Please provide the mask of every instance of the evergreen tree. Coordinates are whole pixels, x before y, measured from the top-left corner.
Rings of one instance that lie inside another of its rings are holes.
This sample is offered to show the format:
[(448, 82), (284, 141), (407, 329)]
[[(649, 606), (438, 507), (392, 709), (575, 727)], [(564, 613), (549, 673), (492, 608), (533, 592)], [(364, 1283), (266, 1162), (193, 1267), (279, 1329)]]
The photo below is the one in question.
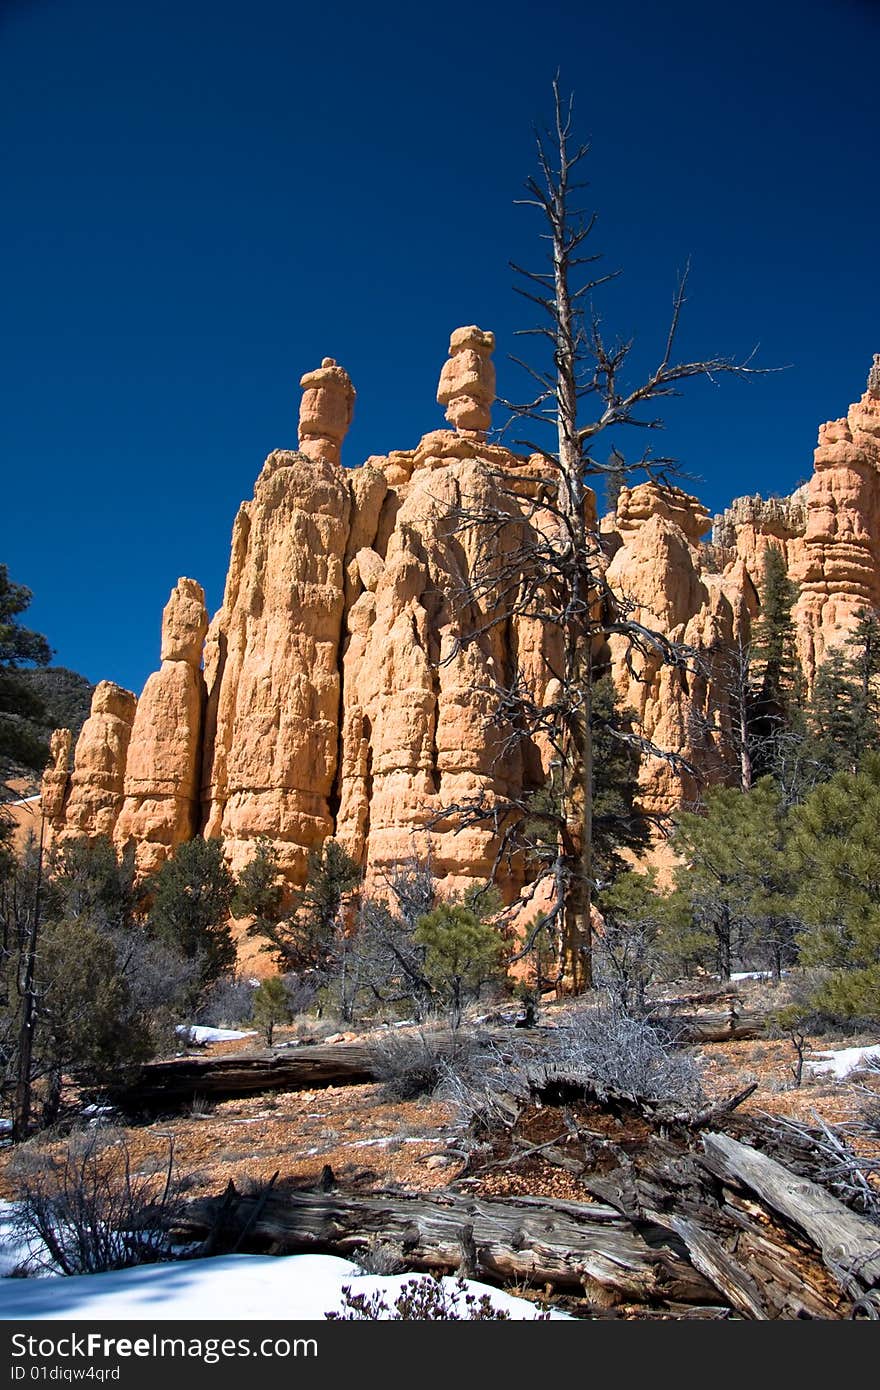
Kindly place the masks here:
[(295, 972), (316, 971), (324, 973), (330, 968), (343, 930), (342, 912), (345, 901), (361, 885), (363, 870), (334, 839), (327, 839), (320, 849), (309, 852), (307, 884), (295, 893), (287, 908), (276, 891), (277, 858), (270, 847), (259, 847), (251, 865), (252, 875), (246, 880), (247, 868), (242, 875), (242, 885), (236, 899), (238, 909), (244, 908), (255, 916), (247, 934), (262, 940), (262, 949), (272, 953), (281, 969)]
[(784, 784), (792, 799), (797, 799), (800, 793), (796, 773), (791, 770), (792, 742), (800, 749), (806, 734), (804, 718), (805, 684), (796, 646), (796, 634), (792, 610), (798, 595), (797, 586), (789, 579), (785, 557), (780, 549), (767, 543), (764, 550), (759, 616), (753, 627), (749, 656), (751, 687), (748, 723), (753, 779), (771, 774)]
[(469, 995), (475, 995), (483, 984), (500, 976), (505, 948), (504, 937), (498, 928), (480, 914), (476, 896), (472, 894), (469, 901), (446, 901), (419, 920), (414, 934), (416, 942), (425, 948), (424, 973), (436, 992), (449, 1005), (452, 1029), (460, 1025), (464, 1000)]
[(880, 1018), (880, 753), (868, 753), (857, 775), (841, 772), (816, 789), (793, 814), (792, 860), (800, 881), (796, 907), (808, 927), (801, 944), (801, 961), (827, 971), (825, 983), (815, 991), (815, 1006), (840, 1017)]
[(605, 468), (605, 512), (615, 513), (621, 493), (626, 486), (629, 473), (625, 460), (617, 449), (612, 450)]
[(857, 625), (844, 644), (832, 649), (819, 669), (808, 709), (808, 723), (817, 746), (817, 752), (829, 775), (836, 771), (856, 772), (863, 753), (880, 748), (880, 695), (877, 678), (880, 673), (880, 623), (873, 611), (861, 610)]
[(281, 876), (278, 851), (266, 837), (261, 836), (257, 840), (253, 857), (239, 874), (231, 901), (232, 912), (237, 917), (249, 917), (253, 919), (248, 931), (248, 935), (269, 938), (284, 915), (284, 888)]
[[(640, 872), (631, 870), (622, 874), (598, 896), (598, 905), (604, 922), (597, 948), (597, 979), (623, 1013), (633, 1016), (645, 1015), (647, 989), (665, 970), (672, 958), (677, 964), (684, 953), (684, 934), (691, 918), (682, 892), (663, 893), (658, 889), (656, 871)], [(704, 936), (699, 944), (703, 949), (709, 943)]]
[(177, 846), (173, 854), (142, 887), (149, 904), (147, 918), (149, 930), (155, 939), (181, 952), (185, 958), (197, 963), (199, 985), (204, 986), (233, 969), (236, 961), (236, 949), (229, 925), (230, 908), (235, 883), (223, 857), (221, 840), (198, 837)]
[(739, 789), (718, 787), (707, 792), (704, 814), (684, 812), (678, 816), (673, 842), (685, 862), (676, 874), (676, 884), (690, 904), (695, 926), (713, 940), (716, 967), (722, 979), (729, 979), (734, 963), (767, 963), (778, 976), (784, 963), (793, 958), (793, 941), (799, 918), (791, 909), (792, 871), (787, 848), (788, 820), (779, 786), (770, 778), (762, 778), (745, 796)]
[(33, 771), (40, 771), (48, 759), (48, 735), (46, 710), (38, 695), (22, 674), (22, 668), (47, 665), (51, 657), (51, 650), (45, 637), (23, 626), (19, 617), (29, 606), (32, 596), (30, 589), (10, 581), (7, 565), (0, 563), (0, 775), (5, 782), (18, 765)]
[(600, 886), (609, 884), (625, 869), (625, 862), (621, 850), (637, 855), (647, 848), (650, 837), (650, 822), (638, 802), (640, 749), (632, 727), (636, 716), (632, 710), (620, 707), (612, 678), (605, 674), (594, 683), (592, 699), (593, 748), (593, 849), (595, 879)]
[(292, 1014), (289, 1000), (283, 979), (279, 976), (272, 976), (263, 981), (255, 991), (253, 1019), (257, 1026), (263, 1031), (267, 1046), (272, 1046), (275, 1026), (290, 1022)]
[(63, 1075), (74, 1072), (77, 1081), (98, 1084), (145, 1060), (169, 1034), (195, 974), (179, 953), (152, 942), (136, 918), (131, 857), (119, 862), (108, 839), (68, 841), (45, 856), (32, 844), (0, 885), (0, 1053), (3, 1062), (0, 1083), (12, 1109), (15, 1138), (25, 1138), (31, 1122), (33, 1086), (38, 1083), (43, 1123), (53, 1123), (61, 1104)]

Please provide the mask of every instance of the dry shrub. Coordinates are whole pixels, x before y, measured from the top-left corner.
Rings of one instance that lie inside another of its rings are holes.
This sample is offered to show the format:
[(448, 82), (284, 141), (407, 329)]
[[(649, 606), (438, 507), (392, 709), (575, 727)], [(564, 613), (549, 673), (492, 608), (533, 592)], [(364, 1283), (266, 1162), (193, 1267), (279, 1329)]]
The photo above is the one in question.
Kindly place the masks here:
[(677, 1045), (673, 1029), (665, 1027), (662, 1021), (634, 1017), (612, 1006), (572, 1010), (557, 1032), (555, 1046), (545, 1054), (544, 1065), (549, 1072), (555, 1071), (576, 1082), (580, 1078), (595, 1089), (613, 1091), (643, 1099), (685, 1106), (698, 1106), (705, 1101), (699, 1065), (694, 1057)]
[(389, 1099), (403, 1101), (434, 1093), (438, 1087), (451, 1073), (466, 1067), (480, 1046), (479, 1040), (462, 1034), (456, 1037), (440, 1036), (420, 1032), (416, 1034), (389, 1033), (376, 1047), (376, 1073)]
[(46, 1267), (71, 1276), (119, 1269), (173, 1258), (169, 1229), (180, 1209), (182, 1185), (175, 1171), (172, 1142), (162, 1173), (137, 1174), (132, 1171), (131, 1154), (123, 1134), (106, 1128), (72, 1135), (60, 1153), (25, 1148), (19, 1152), (11, 1175), (15, 1183), (18, 1208), (13, 1224), (14, 1235), (31, 1248), (24, 1272)]

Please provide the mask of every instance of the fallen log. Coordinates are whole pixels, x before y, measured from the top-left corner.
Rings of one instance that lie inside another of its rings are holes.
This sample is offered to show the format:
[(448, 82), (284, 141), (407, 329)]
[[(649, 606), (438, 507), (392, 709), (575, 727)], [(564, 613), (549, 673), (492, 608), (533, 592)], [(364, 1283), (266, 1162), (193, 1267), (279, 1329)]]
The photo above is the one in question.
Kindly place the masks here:
[(706, 1165), (714, 1175), (747, 1188), (769, 1207), (803, 1232), (819, 1251), (827, 1268), (849, 1294), (856, 1297), (880, 1284), (880, 1228), (848, 1208), (818, 1184), (792, 1173), (775, 1160), (723, 1133), (709, 1132), (702, 1136)]
[(351, 1257), (379, 1240), (399, 1249), (408, 1269), (445, 1272), (459, 1270), (465, 1248), (477, 1276), (499, 1281), (515, 1279), (586, 1293), (591, 1299), (608, 1304), (623, 1301), (717, 1305), (720, 1301), (712, 1285), (689, 1264), (674, 1236), (651, 1244), (611, 1207), (526, 1198), (497, 1201), (452, 1194), (425, 1196), (386, 1192), (367, 1196), (312, 1192), (273, 1192), (256, 1211), (260, 1196), (240, 1196), (232, 1203), (228, 1189), (221, 1197), (194, 1201), (175, 1225), (175, 1238), (208, 1240), (213, 1252), (235, 1243), (237, 1248), (270, 1249), (275, 1253), (325, 1252)]
[[(212, 1056), (184, 1057), (146, 1063), (133, 1075), (115, 1085), (105, 1085), (101, 1091), (123, 1110), (149, 1109), (159, 1107), (173, 1108), (199, 1098), (226, 1099), (276, 1090), (312, 1089), (332, 1085), (362, 1084), (378, 1081), (383, 1075), (382, 1044), (374, 1038), (369, 1042), (351, 1042), (302, 1046), (283, 1050), (267, 1050)], [(461, 1044), (461, 1036), (446, 1029), (424, 1035), (431, 1048), (440, 1053), (454, 1051)], [(478, 1033), (478, 1042), (511, 1044), (510, 1033)], [(543, 1036), (540, 1029), (519, 1038)]]
[(735, 1040), (751, 1040), (763, 1035), (767, 1021), (767, 1014), (756, 1011), (741, 1011), (732, 1009), (721, 1012), (709, 1012), (697, 1014), (672, 1014), (668, 1020), (676, 1027), (680, 1040), (693, 1043), (721, 1042)]
[(647, 1221), (680, 1237), (692, 1261), (731, 1306), (747, 1318), (762, 1320), (807, 1318), (836, 1320), (846, 1315), (845, 1300), (829, 1276), (817, 1251), (782, 1228), (772, 1215), (753, 1201), (740, 1201), (732, 1194), (724, 1195), (696, 1155), (685, 1154), (658, 1140), (651, 1154), (642, 1153), (633, 1161), (623, 1154), (623, 1166), (600, 1175), (592, 1173), (583, 1179), (593, 1193), (636, 1223)]
[(375, 1081), (376, 1077), (376, 1051), (362, 1044), (332, 1044), (300, 1048), (283, 1053), (267, 1052), (172, 1059), (144, 1064), (134, 1078), (119, 1085), (104, 1088), (115, 1104), (125, 1110), (166, 1106), (170, 1108), (200, 1098), (223, 1099), (276, 1090), (291, 1090)]
[[(382, 1075), (381, 1042), (307, 1045), (291, 1049), (181, 1058), (145, 1063), (132, 1078), (102, 1089), (120, 1109), (131, 1111), (161, 1107), (173, 1108), (200, 1099), (226, 1099), (276, 1090), (312, 1089), (330, 1085), (362, 1084), (377, 1081)], [(758, 1037), (763, 1025), (763, 1015), (727, 1013), (675, 1017), (676, 1024), (680, 1024), (682, 1040), (700, 1042)], [(479, 1034), (479, 1041), (501, 1047), (531, 1043), (551, 1051), (555, 1029), (517, 1030), (517, 1035), (499, 1030)], [(454, 1049), (461, 1040), (455, 1034), (443, 1030), (430, 1034), (430, 1045), (440, 1051)]]

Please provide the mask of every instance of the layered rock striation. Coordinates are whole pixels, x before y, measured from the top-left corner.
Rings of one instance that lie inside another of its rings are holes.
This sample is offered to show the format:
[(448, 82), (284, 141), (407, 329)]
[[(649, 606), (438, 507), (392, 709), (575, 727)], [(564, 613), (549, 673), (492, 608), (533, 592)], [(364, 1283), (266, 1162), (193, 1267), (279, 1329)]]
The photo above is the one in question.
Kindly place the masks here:
[[(133, 843), (140, 872), (151, 872), (182, 841), (197, 833), (222, 837), (234, 868), (249, 861), (260, 836), (274, 844), (289, 882), (302, 881), (309, 851), (333, 835), (378, 878), (401, 859), (430, 850), (434, 869), (451, 884), (490, 873), (498, 846), (488, 826), (464, 828), (452, 808), (479, 796), (488, 806), (540, 783), (547, 754), (537, 743), (515, 745), (495, 718), (493, 690), (519, 676), (542, 699), (551, 700), (554, 632), (514, 614), (512, 590), (475, 596), (471, 581), (487, 535), (479, 519), (493, 514), (492, 562), (500, 568), (518, 551), (524, 527), (553, 524), (533, 503), (545, 465), (490, 442), (495, 384), (492, 334), (470, 325), (453, 333), (437, 394), (451, 428), (430, 431), (414, 448), (371, 457), (358, 469), (340, 465), (356, 394), (346, 371), (329, 357), (302, 378), (298, 448), (273, 451), (236, 519), (223, 604), (209, 624), (200, 585), (180, 579), (163, 616), (161, 664), (139, 699), (106, 681), (99, 685), (68, 776), (65, 738), (58, 734), (44, 785), (44, 807), (55, 837), (108, 834), (122, 847)], [(709, 779), (731, 779), (731, 671), (758, 609), (765, 546), (777, 545), (800, 589), (795, 618), (805, 667), (812, 678), (826, 650), (850, 631), (862, 606), (880, 603), (880, 357), (863, 396), (844, 418), (822, 427), (811, 480), (788, 499), (739, 498), (714, 524), (695, 497), (652, 482), (625, 489), (600, 529), (608, 581), (636, 620), (698, 654), (686, 671), (667, 665), (650, 646), (628, 653), (622, 637), (611, 637), (606, 654), (622, 699), (636, 714), (644, 737), (679, 754)], [(665, 761), (645, 759), (641, 791), (647, 808), (660, 813), (694, 796), (695, 784)]]

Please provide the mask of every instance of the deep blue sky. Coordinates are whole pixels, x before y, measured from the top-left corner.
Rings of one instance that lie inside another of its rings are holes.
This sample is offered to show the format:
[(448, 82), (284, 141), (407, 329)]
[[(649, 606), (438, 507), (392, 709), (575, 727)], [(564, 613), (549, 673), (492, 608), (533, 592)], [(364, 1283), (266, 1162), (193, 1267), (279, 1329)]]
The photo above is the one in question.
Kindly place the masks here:
[(748, 383), (700, 384), (673, 408), (663, 447), (704, 480), (694, 486), (713, 511), (742, 492), (786, 492), (808, 475), (818, 422), (839, 415), (860, 392), (880, 335), (878, 283), (880, 6), (872, 0), (738, 0), (738, 4), (509, 0), (448, 7), (383, 2), (306, 5), (284, 0), (0, 0), (0, 160), (2, 164), (2, 561), (35, 592), (28, 620), (50, 638), (59, 663), (139, 689), (157, 661), (161, 609), (178, 574), (203, 582), (212, 612), (220, 603), (232, 520), (271, 448), (294, 445), (300, 374), (331, 354), (349, 369), (359, 394), (344, 462), (409, 445), (444, 421), (433, 397), (451, 328), (472, 321), (498, 334), (499, 390), (514, 397), (523, 386), (505, 360), (529, 308), (513, 293), (509, 259), (535, 265), (539, 228), (528, 210), (512, 205), (534, 163), (532, 125), (547, 118), (553, 70), (575, 91), (578, 129), (592, 140), (589, 198), (601, 215), (594, 241), (625, 274), (602, 299), (607, 328), (653, 348), (663, 331), (677, 271), (690, 255), (693, 276), (682, 350), (694, 355), (743, 354), (760, 342), (761, 361), (792, 369)]

